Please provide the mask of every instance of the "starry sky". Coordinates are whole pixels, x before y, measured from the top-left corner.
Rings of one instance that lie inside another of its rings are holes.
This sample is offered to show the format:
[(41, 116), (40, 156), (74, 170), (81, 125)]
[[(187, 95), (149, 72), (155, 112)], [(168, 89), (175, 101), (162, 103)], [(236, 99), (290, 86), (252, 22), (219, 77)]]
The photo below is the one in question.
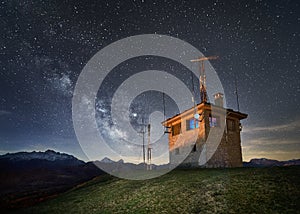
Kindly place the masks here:
[[(9, 0), (0, 2), (0, 124), (0, 153), (51, 149), (72, 154), (82, 159), (87, 160), (77, 141), (72, 122), (72, 97), (75, 85), (80, 73), (89, 60), (100, 50), (111, 43), (130, 36), (141, 34), (160, 34), (175, 37), (191, 44), (207, 56), (218, 55), (219, 59), (211, 62), (221, 80), (226, 95), (227, 107), (237, 110), (235, 95), (234, 78), (237, 76), (240, 105), (240, 111), (249, 114), (248, 119), (243, 121), (242, 146), (244, 160), (263, 157), (284, 160), (300, 158), (300, 65), (299, 61), (300, 37), (300, 9), (298, 1), (281, 0), (267, 1), (195, 1), (177, 0), (163, 1), (137, 0), (112, 1), (108, 0), (95, 1), (55, 0), (51, 1), (39, 0)], [(109, 111), (109, 99), (117, 87), (131, 74), (139, 71), (153, 69), (169, 69), (171, 73), (180, 73), (183, 68), (177, 64), (163, 58), (146, 56), (132, 59), (116, 68), (124, 73), (114, 71), (97, 93), (108, 99), (98, 99), (95, 106), (100, 119)], [(160, 94), (150, 92), (140, 95), (140, 102), (135, 101), (132, 108), (136, 111), (142, 108), (146, 100), (159, 100)], [(160, 110), (157, 103), (153, 101), (149, 106), (156, 110)], [(191, 87), (191, 83), (186, 78), (184, 82)], [(168, 97), (168, 104), (173, 101)]]

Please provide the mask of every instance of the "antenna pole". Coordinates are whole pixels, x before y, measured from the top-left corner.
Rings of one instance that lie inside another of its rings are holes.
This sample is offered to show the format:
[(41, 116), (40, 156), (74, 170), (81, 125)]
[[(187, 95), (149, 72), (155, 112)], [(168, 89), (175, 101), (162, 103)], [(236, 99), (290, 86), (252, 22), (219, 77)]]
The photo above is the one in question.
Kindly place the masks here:
[(239, 100), (238, 93), (237, 80), (237, 76), (235, 73), (235, 91), (237, 104), (237, 108), (238, 112), (240, 111)]
[(163, 107), (164, 121), (166, 118), (165, 105), (165, 94), (163, 91)]
[[(166, 117), (165, 104), (165, 94), (163, 91), (163, 107), (164, 121), (166, 121)], [(172, 127), (165, 126), (165, 130), (164, 133), (172, 133), (169, 131), (169, 127), (170, 128)]]
[(196, 104), (195, 97), (194, 83), (193, 73), (191, 71), (191, 77), (192, 85), (193, 95), (192, 100), (193, 98), (192, 102), (193, 100), (194, 108)]
[(142, 131), (138, 133), (141, 133), (142, 135), (142, 148), (143, 156), (143, 160), (144, 166), (146, 164), (145, 157), (145, 129), (144, 118), (142, 118), (142, 125), (141, 123), (142, 127)]
[(147, 154), (147, 170), (151, 170), (152, 169), (151, 162), (151, 154), (150, 139), (150, 122), (148, 125), (148, 139)]
[[(195, 95), (194, 84), (193, 73), (191, 73), (191, 78), (193, 90), (193, 95), (192, 99), (194, 107), (194, 117), (193, 115), (194, 121), (194, 128), (196, 128), (196, 121), (197, 123), (195, 116), (197, 114), (196, 107)], [(201, 86), (200, 87), (201, 89)]]
[(142, 124), (143, 129), (142, 133), (143, 137), (143, 163), (145, 164), (146, 163), (145, 160), (145, 141), (144, 137), (145, 133), (145, 127), (143, 118), (142, 117), (142, 122), (143, 126)]

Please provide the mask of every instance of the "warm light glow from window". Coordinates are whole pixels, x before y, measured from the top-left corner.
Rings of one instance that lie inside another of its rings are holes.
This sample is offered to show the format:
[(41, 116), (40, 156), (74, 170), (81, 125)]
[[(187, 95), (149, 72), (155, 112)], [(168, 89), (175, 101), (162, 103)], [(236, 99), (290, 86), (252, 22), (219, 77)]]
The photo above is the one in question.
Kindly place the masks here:
[(199, 128), (199, 122), (198, 121), (194, 119), (191, 119), (186, 121), (187, 127), (186, 126), (187, 129), (185, 130), (191, 130), (197, 128)]

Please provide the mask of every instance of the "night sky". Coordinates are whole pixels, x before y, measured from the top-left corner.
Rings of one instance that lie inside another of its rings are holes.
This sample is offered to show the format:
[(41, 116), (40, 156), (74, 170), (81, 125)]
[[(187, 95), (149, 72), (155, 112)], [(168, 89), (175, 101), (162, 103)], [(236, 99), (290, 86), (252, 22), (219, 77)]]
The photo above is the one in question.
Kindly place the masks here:
[[(27, 0), (9, 0), (0, 2), (0, 25), (1, 29), (0, 46), (0, 153), (51, 149), (72, 154), (82, 159), (87, 160), (77, 141), (72, 122), (72, 96), (78, 76), (91, 57), (104, 47), (120, 39), (139, 34), (161, 34), (175, 37), (191, 44), (207, 56), (217, 55), (220, 59), (211, 61), (223, 85), (228, 108), (237, 110), (234, 81), (237, 76), (240, 105), (240, 111), (249, 114), (248, 119), (243, 121), (242, 146), (244, 160), (263, 157), (284, 160), (300, 158), (300, 65), (299, 61), (300, 45), (300, 12), (299, 1), (217, 1), (157, 1), (143, 0), (121, 1), (75, 1), (55, 0), (51, 1)], [(109, 110), (108, 103), (115, 89), (130, 75), (143, 70), (156, 69), (169, 69), (171, 73), (180, 73), (184, 68), (173, 62), (157, 57), (142, 57), (132, 59), (118, 66), (98, 92), (103, 98), (97, 100), (96, 107), (99, 117), (104, 117)], [(160, 93), (144, 93), (148, 100), (153, 100), (151, 106), (156, 110), (160, 110), (154, 100), (159, 100)], [(136, 101), (133, 105), (136, 111), (144, 108)], [(191, 88), (191, 83), (183, 75), (183, 79)], [(169, 105), (173, 101), (167, 97)], [(123, 73), (116, 71), (121, 69)]]

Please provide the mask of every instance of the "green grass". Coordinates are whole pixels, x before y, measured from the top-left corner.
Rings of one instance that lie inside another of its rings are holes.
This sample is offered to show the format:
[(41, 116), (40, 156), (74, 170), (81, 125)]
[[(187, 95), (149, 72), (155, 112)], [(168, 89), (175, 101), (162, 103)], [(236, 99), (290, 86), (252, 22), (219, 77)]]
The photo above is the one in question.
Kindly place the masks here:
[(95, 179), (79, 187), (58, 196), (58, 197), (29, 208), (17, 211), (23, 213), (135, 213), (295, 213), (300, 212), (300, 167), (287, 167), (285, 168), (268, 168), (258, 169), (250, 168), (228, 169), (205, 169), (183, 170), (175, 170), (161, 177), (149, 180), (141, 181), (133, 181), (114, 178), (108, 176)]

